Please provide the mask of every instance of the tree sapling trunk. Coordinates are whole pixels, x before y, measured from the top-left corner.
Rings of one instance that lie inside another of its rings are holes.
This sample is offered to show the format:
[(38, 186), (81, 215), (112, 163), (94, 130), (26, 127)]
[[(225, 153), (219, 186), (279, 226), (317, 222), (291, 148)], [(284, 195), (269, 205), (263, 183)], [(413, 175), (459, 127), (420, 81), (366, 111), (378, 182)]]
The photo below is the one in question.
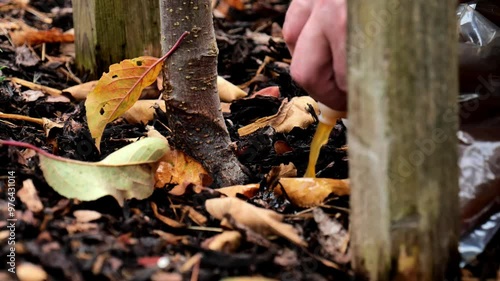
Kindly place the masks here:
[(190, 32), (174, 56), (169, 57), (164, 64), (164, 85), (163, 96), (166, 103), (169, 126), (173, 133), (173, 138), (175, 146), (181, 149), (202, 163), (211, 175), (218, 186), (224, 186), (243, 183), (249, 177), (243, 172), (244, 168), (230, 149), (230, 138), (221, 111), (216, 83), (217, 75), (217, 61), (218, 49), (216, 43), (212, 19), (211, 0), (160, 0), (162, 45), (163, 53), (170, 48), (184, 31)]

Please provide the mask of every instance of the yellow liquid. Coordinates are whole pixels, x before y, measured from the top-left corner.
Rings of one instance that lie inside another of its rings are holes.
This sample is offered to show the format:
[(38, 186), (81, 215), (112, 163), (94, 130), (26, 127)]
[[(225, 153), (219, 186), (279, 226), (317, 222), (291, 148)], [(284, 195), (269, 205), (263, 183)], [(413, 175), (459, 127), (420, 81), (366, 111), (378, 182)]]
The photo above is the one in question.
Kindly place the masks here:
[(320, 152), (322, 146), (327, 143), (330, 134), (334, 126), (332, 126), (319, 122), (314, 136), (311, 145), (308, 166), (304, 177), (312, 178), (316, 178), (316, 173), (315, 168)]

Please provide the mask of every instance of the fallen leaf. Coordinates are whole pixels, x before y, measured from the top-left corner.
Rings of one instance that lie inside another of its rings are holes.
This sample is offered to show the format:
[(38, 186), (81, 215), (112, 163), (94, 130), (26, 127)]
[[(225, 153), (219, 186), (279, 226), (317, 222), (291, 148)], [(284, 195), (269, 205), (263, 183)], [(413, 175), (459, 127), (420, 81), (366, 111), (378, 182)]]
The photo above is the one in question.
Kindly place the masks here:
[(154, 105), (158, 105), (162, 111), (166, 110), (165, 102), (162, 100), (138, 100), (133, 106), (124, 113), (121, 117), (125, 119), (128, 123), (133, 124), (137, 124), (139, 123), (146, 124), (154, 118), (155, 110)]
[(47, 96), (45, 102), (50, 103), (69, 103), (72, 101), (69, 98), (63, 95), (59, 95), (61, 96)]
[(222, 77), (218, 75), (217, 80), (217, 84), (220, 101), (225, 102), (231, 102), (235, 100), (240, 99), (247, 96), (247, 93), (239, 88), (239, 87), (233, 84)]
[(269, 86), (271, 87), (267, 87), (260, 90), (259, 91), (252, 94), (252, 97), (257, 96), (272, 96), (278, 98), (280, 97), (280, 91), (279, 86)]
[(327, 197), (328, 197), (332, 194), (339, 196), (349, 195), (350, 191), (349, 180), (342, 180), (326, 178), (280, 178), (279, 183), (274, 190), (277, 196), (282, 196), (282, 187), (286, 192), (287, 198), (296, 206), (307, 208), (321, 205)]
[(43, 123), (43, 127), (45, 134), (45, 136), (48, 137), (52, 129), (62, 129), (64, 125), (53, 121), (47, 118), (43, 117), (42, 118)]
[(17, 195), (20, 199), (26, 206), (28, 210), (32, 211), (34, 213), (38, 213), (42, 211), (43, 209), (43, 205), (38, 195), (38, 193), (31, 179), (26, 179), (28, 180), (23, 181), (23, 186), (17, 193)]
[(132, 198), (143, 199), (151, 195), (154, 189), (154, 172), (150, 164), (155, 163), (170, 149), (164, 140), (156, 138), (145, 138), (130, 144), (111, 154), (100, 162), (90, 163), (66, 159), (47, 154), (39, 153), (40, 165), (47, 183), (57, 192), (66, 198), (75, 198), (84, 201), (95, 200), (104, 196), (110, 195), (117, 199), (119, 204), (123, 204), (124, 200)]
[(212, 180), (208, 173), (201, 164), (183, 152), (175, 149), (171, 149), (159, 160), (159, 164), (155, 174), (155, 187), (162, 188), (168, 185), (180, 186), (183, 190), (187, 185), (204, 186), (208, 186), (211, 184)]
[(163, 65), (163, 61), (171, 55), (179, 46), (182, 41), (190, 32), (183, 32), (175, 44), (165, 55), (158, 59), (150, 56), (144, 56), (132, 59), (123, 60), (118, 64), (111, 65), (108, 73), (104, 73), (91, 93), (89, 94), (85, 103), (88, 125), (92, 136), (95, 140), (97, 149), (100, 150), (100, 141), (104, 130), (107, 124), (120, 116), (128, 110), (139, 98), (143, 89), (156, 81)]
[(62, 90), (63, 93), (69, 93), (74, 99), (78, 101), (85, 100), (90, 92), (94, 89), (98, 82), (97, 80), (93, 80), (95, 81), (90, 81), (85, 83), (73, 86)]
[(237, 198), (228, 197), (226, 198), (220, 198), (210, 199), (205, 202), (205, 207), (210, 214), (217, 219), (222, 220), (226, 215), (230, 215), (235, 221), (244, 225), (256, 232), (262, 235), (267, 235), (274, 234), (283, 237), (300, 246), (306, 246), (307, 244), (298, 234), (297, 230), (292, 225), (282, 222), (283, 216), (273, 211), (257, 207)]
[(33, 28), (27, 29), (23, 28), (22, 30), (16, 30), (8, 33), (10, 36), (14, 45), (19, 46), (25, 44), (32, 46), (44, 43), (70, 43), (74, 42), (74, 34), (69, 34), (63, 33), (62, 29), (54, 28), (47, 30), (38, 30)]
[(316, 114), (319, 114), (319, 109), (317, 103), (310, 96), (302, 96), (300, 97), (295, 97), (288, 101), (285, 99), (282, 104), (277, 113), (273, 115), (260, 118), (253, 123), (238, 129), (239, 136), (245, 136), (254, 132), (259, 129), (267, 126), (271, 126), (279, 133), (289, 133), (294, 127), (298, 127), (305, 129), (315, 121), (313, 115), (308, 110), (310, 105), (312, 107)]
[(285, 153), (293, 151), (293, 148), (286, 142), (282, 140), (277, 140), (274, 144), (273, 146), (275, 151), (277, 155), (282, 155)]
[(28, 90), (21, 92), (21, 94), (20, 94), (23, 101), (28, 102), (33, 102), (43, 97), (45, 97), (45, 95), (42, 91), (36, 90)]
[(26, 46), (20, 46), (15, 49), (16, 56), (15, 59), (17, 65), (21, 65), (26, 67), (30, 67), (34, 66), (40, 62), (40, 58), (29, 48)]
[(201, 246), (214, 251), (222, 251), (227, 253), (231, 253), (236, 251), (240, 245), (242, 237), (239, 231), (225, 231), (222, 233), (214, 236), (207, 240), (206, 241), (206, 245)]
[(19, 280), (20, 281), (44, 281), (48, 280), (48, 276), (47, 274), (41, 266), (26, 262), (23, 262), (17, 266), (16, 273)]
[(238, 193), (243, 195), (248, 198), (252, 198), (257, 192), (259, 189), (260, 184), (249, 184), (245, 185), (237, 185), (225, 187), (217, 189), (217, 191), (229, 197), (236, 197)]
[(85, 223), (100, 219), (102, 216), (102, 214), (96, 211), (92, 210), (77, 210), (73, 212), (73, 216), (75, 217), (77, 222), (81, 223)]
[(266, 181), (268, 186), (274, 186), (278, 182), (280, 178), (285, 177), (296, 177), (297, 175), (297, 170), (295, 166), (291, 161), (290, 163), (285, 165), (286, 164), (281, 163), (280, 166), (273, 166), (269, 172), (266, 176)]
[(96, 147), (100, 149), (100, 142), (105, 126), (126, 112), (138, 100), (143, 89), (147, 86), (151, 85), (156, 79), (162, 68), (162, 61), (157, 58), (144, 56), (133, 59), (124, 60), (117, 64), (111, 65), (108, 73), (104, 73), (93, 90), (88, 96), (85, 104), (89, 129), (96, 142)]
[(177, 221), (167, 217), (163, 215), (158, 212), (158, 208), (156, 204), (157, 203), (151, 202), (151, 207), (156, 218), (158, 219), (169, 226), (176, 228), (184, 227), (184, 224), (181, 223)]

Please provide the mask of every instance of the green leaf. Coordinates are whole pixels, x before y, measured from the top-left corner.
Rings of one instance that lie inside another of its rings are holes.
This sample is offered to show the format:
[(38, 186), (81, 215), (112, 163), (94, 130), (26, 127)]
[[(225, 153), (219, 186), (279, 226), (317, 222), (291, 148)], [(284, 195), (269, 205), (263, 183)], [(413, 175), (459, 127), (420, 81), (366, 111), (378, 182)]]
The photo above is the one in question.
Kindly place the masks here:
[(121, 149), (111, 154), (102, 161), (93, 163), (72, 160), (40, 154), (40, 165), (47, 183), (57, 192), (66, 198), (75, 198), (84, 201), (91, 201), (109, 195), (114, 197), (121, 206), (125, 200), (130, 198), (143, 199), (149, 197), (154, 189), (154, 169), (152, 164), (159, 160), (169, 149), (168, 143), (164, 140), (159, 138), (144, 138)]

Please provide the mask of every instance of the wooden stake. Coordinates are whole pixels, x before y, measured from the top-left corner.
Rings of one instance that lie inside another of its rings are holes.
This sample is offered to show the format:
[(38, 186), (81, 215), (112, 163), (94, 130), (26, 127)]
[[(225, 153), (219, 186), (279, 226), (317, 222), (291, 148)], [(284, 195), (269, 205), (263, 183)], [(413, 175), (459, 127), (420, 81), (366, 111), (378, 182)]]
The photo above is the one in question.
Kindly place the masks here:
[(99, 78), (103, 72), (108, 72), (109, 65), (117, 63), (126, 58), (132, 58), (144, 55), (161, 57), (159, 4), (159, 0), (108, 0), (104, 1), (94, 0), (73, 0), (73, 15), (75, 30), (76, 65), (80, 73), (88, 74), (90, 79)]
[(350, 177), (352, 185), (352, 224), (354, 258), (353, 263), (358, 277), (363, 280), (457, 280), (458, 268), (458, 179), (456, 134), (458, 126), (457, 106), (458, 86), (456, 0), (428, 1), (376, 0), (350, 0), (349, 5), (349, 132)]

